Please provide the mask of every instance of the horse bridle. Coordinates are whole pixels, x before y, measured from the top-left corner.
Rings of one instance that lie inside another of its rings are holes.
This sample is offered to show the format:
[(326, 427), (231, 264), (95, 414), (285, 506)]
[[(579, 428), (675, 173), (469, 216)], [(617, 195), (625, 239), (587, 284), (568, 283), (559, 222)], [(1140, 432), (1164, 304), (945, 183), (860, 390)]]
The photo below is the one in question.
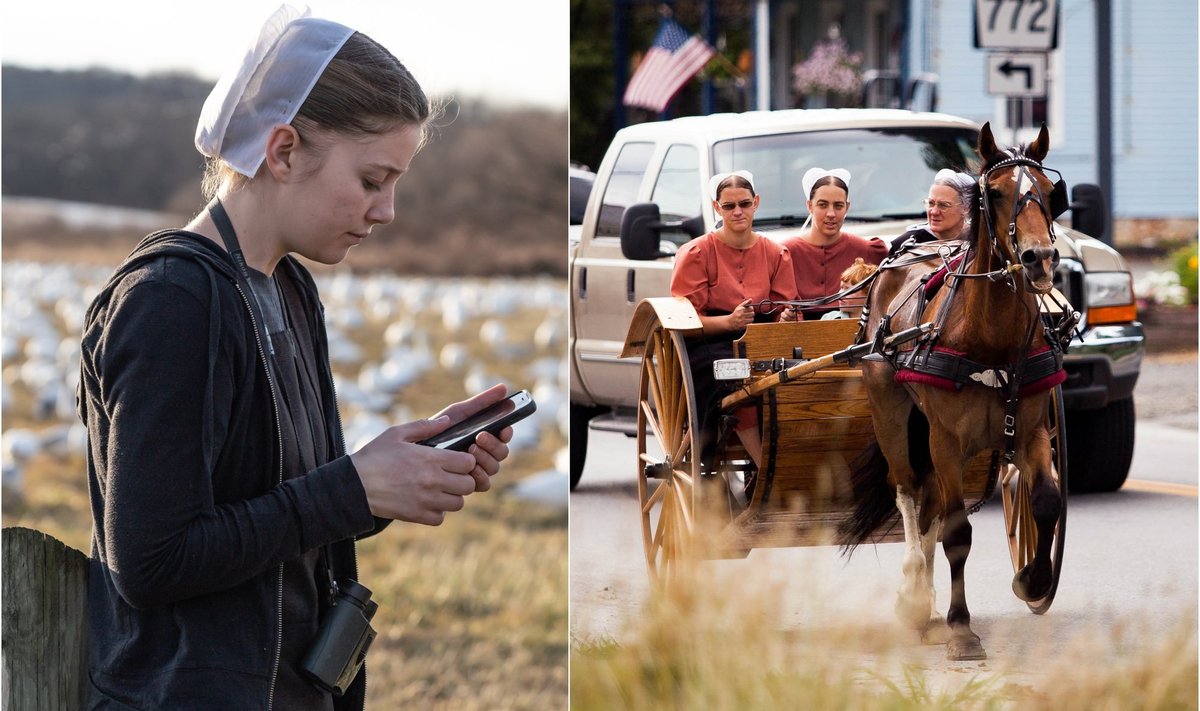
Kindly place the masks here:
[[(1055, 241), (1053, 219), (1069, 208), (1066, 184), (1058, 170), (1043, 166), (1040, 162), (1009, 149), (1009, 157), (986, 169), (979, 178), (980, 205), (992, 250), (1005, 266), (1001, 272), (1011, 281), (1013, 272), (1024, 271), (1026, 278), (1026, 287), (1031, 288), (1028, 269), (1046, 256), (1043, 249), (1020, 250), (1016, 238), (1018, 216), (1029, 203), (1035, 203), (1044, 219), (1051, 242)], [(1019, 191), (1027, 179), (1033, 187), (1014, 198), (1009, 220), (1007, 235), (1012, 254), (1019, 260), (1019, 264), (1011, 263), (1000, 247), (995, 217), (992, 210), (992, 201), (989, 188), (989, 179), (995, 171), (1017, 167), (1016, 183)], [(1038, 181), (1031, 175), (1030, 168), (1036, 168), (1045, 178), (1049, 171), (1059, 176), (1049, 195), (1044, 195)], [(1057, 249), (1053, 249), (1052, 259), (1054, 267), (1059, 264), (1059, 256)]]

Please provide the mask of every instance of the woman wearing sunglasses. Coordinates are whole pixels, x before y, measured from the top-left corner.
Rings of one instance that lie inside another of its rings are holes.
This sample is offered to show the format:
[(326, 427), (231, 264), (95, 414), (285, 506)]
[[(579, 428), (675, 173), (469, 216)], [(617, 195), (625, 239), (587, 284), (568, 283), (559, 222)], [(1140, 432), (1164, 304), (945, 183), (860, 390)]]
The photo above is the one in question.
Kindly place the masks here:
[[(689, 341), (688, 352), (694, 384), (699, 397), (698, 412), (700, 429), (711, 442), (713, 430), (711, 420), (716, 411), (719, 391), (713, 378), (712, 364), (715, 359), (732, 358), (732, 342), (739, 337), (749, 323), (794, 320), (794, 316), (761, 303), (765, 300), (793, 300), (796, 293), (791, 258), (784, 247), (752, 230), (752, 221), (760, 199), (754, 189), (752, 175), (746, 171), (715, 175), (710, 182), (710, 194), (716, 211), (722, 222), (718, 228), (685, 244), (677, 253), (671, 283), (671, 295), (688, 299), (699, 314), (703, 327), (702, 335)], [(754, 406), (737, 410), (738, 421), (735, 430), (752, 459), (758, 464), (761, 445)]]
[[(783, 242), (791, 255), (799, 300), (816, 299), (840, 292), (841, 274), (859, 258), (868, 264), (877, 264), (887, 255), (887, 244), (877, 238), (865, 238), (842, 231), (843, 225), (850, 207), (849, 192), (850, 172), (844, 169), (811, 168), (803, 175), (802, 184), (806, 196), (809, 215), (802, 233)], [(821, 309), (805, 309), (804, 319), (818, 319), (835, 307)]]
[(894, 254), (911, 240), (912, 244), (946, 240), (961, 239), (970, 227), (969, 212), (974, 179), (971, 175), (943, 168), (935, 176), (924, 203), (928, 222), (913, 227), (892, 241), (889, 254)]

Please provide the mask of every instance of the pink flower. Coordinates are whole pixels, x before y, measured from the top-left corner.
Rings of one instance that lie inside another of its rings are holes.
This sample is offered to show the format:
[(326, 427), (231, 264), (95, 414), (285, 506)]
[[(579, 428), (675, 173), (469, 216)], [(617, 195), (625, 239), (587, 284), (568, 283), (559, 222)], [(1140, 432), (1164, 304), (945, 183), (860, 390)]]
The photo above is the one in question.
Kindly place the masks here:
[(861, 72), (862, 52), (848, 53), (846, 42), (840, 38), (818, 42), (812, 49), (807, 59), (793, 67), (793, 88), (799, 93), (809, 95), (827, 92), (842, 95), (853, 95), (858, 93), (862, 86)]

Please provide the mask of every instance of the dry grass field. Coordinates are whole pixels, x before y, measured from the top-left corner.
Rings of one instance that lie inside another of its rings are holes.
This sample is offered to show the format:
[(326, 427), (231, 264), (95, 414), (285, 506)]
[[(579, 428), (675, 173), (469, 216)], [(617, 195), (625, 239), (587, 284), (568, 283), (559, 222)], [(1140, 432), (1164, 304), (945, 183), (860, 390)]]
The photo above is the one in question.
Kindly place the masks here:
[[(358, 547), (360, 578), (373, 590), (380, 607), (373, 623), (379, 633), (369, 655), (368, 708), (489, 709), (563, 709), (567, 698), (567, 516), (565, 508), (538, 504), (512, 496), (511, 489), (527, 476), (553, 468), (566, 444), (564, 413), (565, 374), (544, 376), (549, 364), (563, 360), (566, 338), (543, 325), (558, 318), (565, 329), (565, 283), (554, 278), (441, 280), (414, 279), (419, 288), (404, 305), (384, 303), (395, 279), (360, 290), (348, 270), (334, 281), (321, 282), (329, 323), (356, 344), (362, 360), (334, 363), (340, 380), (361, 386), (367, 365), (396, 347), (433, 359), (433, 364), (392, 394), (393, 403), (373, 416), (389, 421), (428, 416), (445, 404), (462, 398), (475, 383), (502, 381), (536, 391), (540, 413), (520, 426), (528, 430), (489, 493), (470, 496), (466, 507), (435, 528), (398, 523)], [(21, 460), (19, 485), (5, 487), (2, 525), (38, 528), (87, 553), (91, 534), (85, 462), (80, 451), (61, 445), (69, 421), (61, 407), (49, 409), (27, 382), (29, 354), (39, 349), (19, 325), (33, 318), (52, 324), (65, 344), (77, 335), (75, 304), (44, 304), (51, 283), (62, 283), (68, 300), (84, 300), (101, 268), (55, 263), (51, 275), (18, 287), (13, 254), (32, 255), (34, 249), (9, 243), (5, 235), (5, 296), (4, 433), (32, 432), (49, 445)], [(449, 343), (461, 344), (466, 356), (450, 367), (437, 363)], [(445, 313), (458, 295), (472, 304), (450, 325)], [(74, 255), (94, 264), (114, 260), (112, 251)], [(347, 430), (362, 418), (353, 405), (342, 402)], [(71, 366), (58, 366), (69, 381)]]
[(1003, 672), (935, 674), (911, 656), (912, 641), (900, 631), (863, 623), (833, 623), (780, 631), (777, 612), (786, 605), (770, 587), (741, 584), (731, 591), (706, 575), (683, 575), (679, 585), (655, 597), (618, 641), (611, 639), (573, 639), (571, 653), (571, 708), (577, 711), (647, 711), (701, 709), (712, 711), (739, 711), (743, 709), (835, 709), (839, 711), (1178, 711), (1197, 709), (1198, 670), (1195, 619), (1161, 639), (1154, 648), (1133, 653), (1118, 662), (1094, 651), (1123, 645), (1123, 632), (1115, 628), (1108, 637), (1088, 640), (1084, 647), (1060, 650), (1056, 662), (1042, 672), (1047, 683), (1034, 685)]

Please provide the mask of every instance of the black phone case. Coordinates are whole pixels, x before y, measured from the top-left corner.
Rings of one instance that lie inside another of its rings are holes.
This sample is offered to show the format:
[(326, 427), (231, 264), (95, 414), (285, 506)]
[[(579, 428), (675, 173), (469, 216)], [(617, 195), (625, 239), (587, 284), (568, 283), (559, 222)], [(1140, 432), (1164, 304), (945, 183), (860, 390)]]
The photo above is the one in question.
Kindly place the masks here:
[(509, 398), (522, 393), (529, 397), (529, 401), (496, 421), (467, 431), (444, 443), (438, 443), (438, 435), (421, 441), (420, 444), (453, 451), (466, 451), (474, 442), (477, 435), (481, 432), (486, 431), (495, 435), (505, 428), (527, 417), (536, 411), (536, 403), (526, 391), (520, 391)]

